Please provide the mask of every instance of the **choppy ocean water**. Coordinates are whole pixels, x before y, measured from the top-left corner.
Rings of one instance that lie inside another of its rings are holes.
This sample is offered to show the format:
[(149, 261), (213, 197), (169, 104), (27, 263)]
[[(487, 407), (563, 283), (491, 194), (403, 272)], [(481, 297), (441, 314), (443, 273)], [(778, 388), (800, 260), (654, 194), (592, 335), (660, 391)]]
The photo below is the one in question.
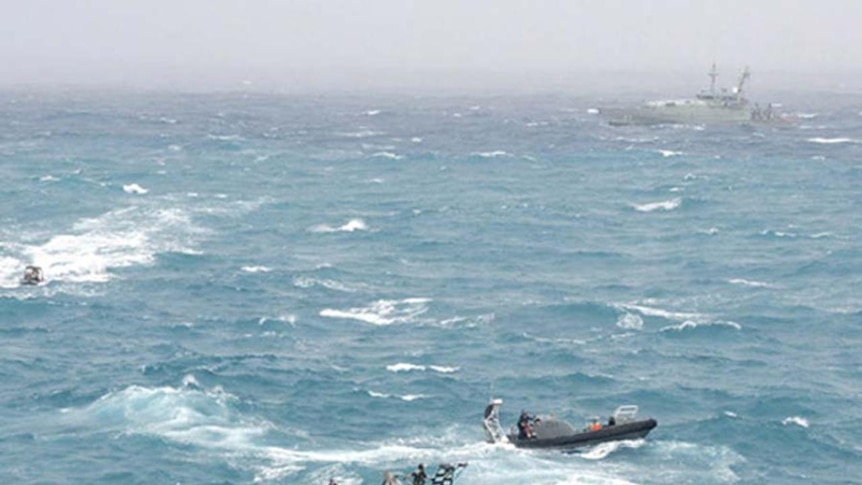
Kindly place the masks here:
[[(676, 126), (612, 128), (591, 112), (602, 100), (562, 96), (482, 97), (303, 97), (243, 93), (198, 95), (133, 93), (7, 92), (0, 94), (0, 465), (1, 483), (182, 483), (363, 484), (380, 483), (383, 470), (408, 471), (417, 463), (470, 462), (458, 484), (859, 483), (862, 472), (862, 191), (862, 96), (834, 94), (786, 100), (803, 115), (792, 128)], [(503, 422), (510, 425), (522, 408), (579, 422), (633, 402), (660, 424), (646, 440), (598, 446), (573, 455), (518, 450), (484, 443), (481, 412), (490, 397), (504, 398)], [(23, 288), (18, 281), (27, 263), (43, 266), (48, 284)]]

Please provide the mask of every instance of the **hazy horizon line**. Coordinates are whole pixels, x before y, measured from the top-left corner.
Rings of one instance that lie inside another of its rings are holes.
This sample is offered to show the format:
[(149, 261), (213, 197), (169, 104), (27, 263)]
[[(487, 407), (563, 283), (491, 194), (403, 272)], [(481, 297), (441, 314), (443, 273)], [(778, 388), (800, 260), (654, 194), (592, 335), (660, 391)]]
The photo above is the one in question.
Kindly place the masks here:
[[(355, 68), (325, 68), (282, 71), (249, 70), (243, 73), (225, 71), (217, 68), (180, 71), (156, 76), (144, 72), (119, 74), (58, 76), (50, 73), (34, 78), (0, 80), (0, 89), (8, 91), (82, 90), (206, 92), (259, 91), (305, 94), (348, 93), (455, 93), (474, 94), (478, 92), (521, 93), (566, 93), (579, 92), (596, 95), (617, 93), (660, 92), (682, 96), (691, 95), (708, 86), (707, 67), (698, 72), (682, 68), (649, 70), (641, 68), (515, 69), (477, 69), (429, 68), (402, 70), (391, 68)], [(759, 70), (755, 67), (747, 84), (749, 92), (803, 91), (832, 90), (862, 93), (862, 68), (837, 68), (826, 70), (815, 70), (776, 68)], [(727, 66), (719, 69), (718, 87), (727, 88), (734, 86), (744, 66)]]

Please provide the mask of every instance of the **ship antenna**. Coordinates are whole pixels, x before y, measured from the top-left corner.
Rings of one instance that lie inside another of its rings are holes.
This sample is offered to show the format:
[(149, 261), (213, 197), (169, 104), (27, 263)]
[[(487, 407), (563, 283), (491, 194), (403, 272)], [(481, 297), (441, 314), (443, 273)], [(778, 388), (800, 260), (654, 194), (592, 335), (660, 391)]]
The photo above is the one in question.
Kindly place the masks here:
[(741, 74), (737, 88), (737, 97), (740, 98), (742, 97), (744, 83), (750, 78), (750, 73), (749, 68), (750, 67), (746, 66)]
[(713, 94), (715, 93), (715, 85), (716, 79), (718, 75), (715, 62), (713, 62), (711, 71), (707, 74), (711, 79), (710, 89), (710, 93)]

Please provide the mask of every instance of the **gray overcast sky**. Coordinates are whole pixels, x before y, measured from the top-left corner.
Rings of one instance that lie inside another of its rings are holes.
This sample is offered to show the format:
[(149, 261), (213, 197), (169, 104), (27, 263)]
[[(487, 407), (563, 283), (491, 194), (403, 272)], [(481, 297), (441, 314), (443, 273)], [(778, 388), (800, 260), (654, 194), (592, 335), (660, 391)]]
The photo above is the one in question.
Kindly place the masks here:
[(477, 77), (486, 82), (554, 75), (567, 76), (610, 71), (693, 72), (699, 81), (710, 63), (716, 61), (730, 79), (747, 63), (756, 72), (857, 72), (862, 62), (862, 0), (364, 0), (1, 0), (0, 84), (40, 83), (131, 84), (140, 86), (179, 83), (204, 85), (250, 81), (344, 84), (358, 81), (395, 84), (443, 73), (465, 79)]

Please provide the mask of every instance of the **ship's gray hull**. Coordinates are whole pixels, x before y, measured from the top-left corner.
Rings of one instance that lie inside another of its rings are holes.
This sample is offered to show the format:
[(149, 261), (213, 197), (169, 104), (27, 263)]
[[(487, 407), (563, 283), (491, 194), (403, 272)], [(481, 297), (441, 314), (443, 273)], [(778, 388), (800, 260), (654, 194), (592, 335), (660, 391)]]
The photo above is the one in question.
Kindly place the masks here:
[(746, 105), (728, 106), (706, 105), (695, 106), (644, 106), (636, 108), (618, 108), (602, 109), (601, 113), (610, 125), (616, 126), (637, 125), (682, 124), (693, 125), (710, 124), (736, 124), (751, 121), (751, 111)]

